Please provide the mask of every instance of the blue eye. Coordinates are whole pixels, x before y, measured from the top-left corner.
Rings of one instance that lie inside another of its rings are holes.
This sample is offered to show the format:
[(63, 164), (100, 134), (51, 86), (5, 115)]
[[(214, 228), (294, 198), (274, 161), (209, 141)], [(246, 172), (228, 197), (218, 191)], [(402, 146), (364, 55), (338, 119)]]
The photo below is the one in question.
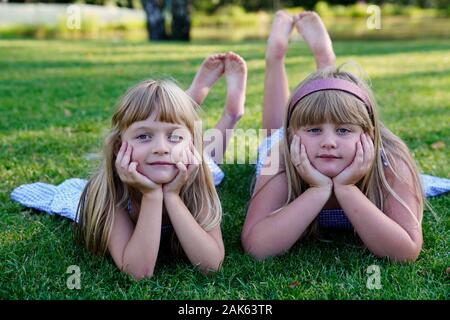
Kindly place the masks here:
[(307, 132), (315, 133), (319, 133), (320, 132), (320, 128), (310, 128), (312, 129), (308, 129)]
[(338, 128), (337, 131), (339, 134), (345, 134), (351, 132), (349, 129), (345, 128)]
[(147, 134), (143, 134), (139, 135), (135, 138), (138, 140), (146, 140), (151, 138), (151, 136)]
[(174, 134), (171, 134), (169, 137), (169, 141), (172, 142), (176, 143), (181, 141), (183, 140), (182, 136)]

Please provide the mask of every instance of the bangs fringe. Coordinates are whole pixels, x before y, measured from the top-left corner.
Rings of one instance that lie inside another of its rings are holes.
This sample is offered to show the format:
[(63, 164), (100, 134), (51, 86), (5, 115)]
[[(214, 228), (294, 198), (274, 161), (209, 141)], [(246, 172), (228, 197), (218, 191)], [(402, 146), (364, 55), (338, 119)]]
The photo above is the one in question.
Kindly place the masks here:
[(323, 123), (350, 124), (360, 125), (365, 131), (371, 127), (369, 116), (365, 104), (349, 93), (338, 91), (327, 90), (312, 93), (301, 100), (298, 105), (294, 108), (290, 122), (290, 126), (295, 129), (305, 125), (315, 125)]
[(120, 126), (119, 130), (123, 132), (131, 125), (138, 121), (144, 121), (153, 115), (156, 121), (185, 125), (193, 122), (199, 119), (195, 110), (196, 104), (183, 90), (170, 81), (162, 80), (149, 80), (143, 82), (127, 91), (120, 101), (118, 110), (113, 118), (112, 126)]

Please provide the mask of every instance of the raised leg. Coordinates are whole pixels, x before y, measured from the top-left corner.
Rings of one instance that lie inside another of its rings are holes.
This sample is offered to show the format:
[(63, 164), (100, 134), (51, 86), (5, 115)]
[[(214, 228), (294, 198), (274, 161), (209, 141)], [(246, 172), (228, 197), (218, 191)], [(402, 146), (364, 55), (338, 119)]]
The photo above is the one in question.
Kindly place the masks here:
[(225, 67), (224, 61), (227, 54), (221, 53), (219, 54), (215, 54), (207, 57), (203, 62), (196, 74), (189, 89), (185, 92), (199, 105), (201, 105), (209, 92), (209, 91), (214, 84), (222, 75), (224, 71)]
[[(222, 141), (216, 141), (222, 144), (222, 151), (225, 152), (231, 135), (227, 135), (227, 130), (234, 129), (237, 123), (244, 114), (245, 108), (245, 99), (247, 75), (247, 67), (244, 59), (238, 55), (232, 52), (228, 52), (224, 60), (225, 68), (224, 72), (227, 86), (227, 92), (224, 110), (221, 118), (214, 128), (220, 131), (222, 137)], [(222, 162), (223, 158), (223, 153), (221, 154), (210, 154), (217, 162)]]
[(268, 129), (268, 135), (270, 135), (270, 129), (277, 129), (282, 126), (287, 102), (289, 98), (289, 90), (287, 77), (284, 63), (289, 41), (289, 37), (292, 31), (294, 24), (294, 18), (284, 11), (278, 11), (273, 19), (271, 32), (267, 41), (266, 54), (265, 59), (266, 63), (264, 87), (264, 94), (262, 123), (263, 129)]
[(298, 31), (310, 49), (314, 56), (317, 70), (329, 67), (334, 66), (336, 58), (332, 45), (332, 42), (324, 24), (323, 23), (320, 17), (316, 12), (306, 11), (295, 17), (295, 25)]

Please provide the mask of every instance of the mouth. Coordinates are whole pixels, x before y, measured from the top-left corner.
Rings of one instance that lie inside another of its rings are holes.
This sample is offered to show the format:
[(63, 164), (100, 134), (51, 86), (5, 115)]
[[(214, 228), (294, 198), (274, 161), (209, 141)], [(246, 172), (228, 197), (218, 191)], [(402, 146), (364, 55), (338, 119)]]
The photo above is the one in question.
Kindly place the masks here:
[(343, 157), (339, 157), (334, 155), (319, 155), (318, 158), (323, 159), (340, 159)]
[(160, 166), (174, 166), (174, 164), (169, 162), (159, 161), (155, 161), (157, 162), (153, 162), (149, 163), (149, 165)]

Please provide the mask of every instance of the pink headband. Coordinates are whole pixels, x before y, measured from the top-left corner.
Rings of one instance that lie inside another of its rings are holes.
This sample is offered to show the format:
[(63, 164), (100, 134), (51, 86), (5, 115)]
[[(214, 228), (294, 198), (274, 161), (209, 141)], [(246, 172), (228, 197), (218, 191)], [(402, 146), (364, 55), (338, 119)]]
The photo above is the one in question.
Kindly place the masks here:
[(288, 108), (289, 112), (289, 120), (291, 116), (294, 108), (294, 107), (301, 99), (310, 94), (318, 91), (329, 90), (338, 90), (346, 92), (351, 94), (363, 102), (366, 106), (370, 117), (373, 121), (373, 116), (371, 104), (367, 94), (359, 87), (355, 84), (349, 81), (341, 79), (335, 78), (325, 78), (321, 79), (313, 80), (300, 87), (295, 93), (292, 98)]

